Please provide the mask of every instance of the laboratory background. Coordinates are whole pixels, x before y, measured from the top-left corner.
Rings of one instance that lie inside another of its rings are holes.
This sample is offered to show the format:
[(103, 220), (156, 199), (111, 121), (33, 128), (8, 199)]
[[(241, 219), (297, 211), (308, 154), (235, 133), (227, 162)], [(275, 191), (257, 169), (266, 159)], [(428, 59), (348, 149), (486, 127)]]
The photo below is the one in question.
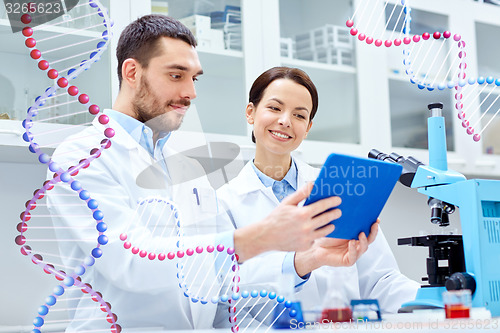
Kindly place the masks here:
[[(477, 142), (465, 130), (455, 108), (454, 89), (430, 91), (411, 83), (407, 75), (401, 48), (369, 45), (352, 35), (346, 23), (361, 0), (102, 0), (114, 22), (114, 36), (108, 49), (90, 71), (76, 80), (98, 105), (110, 107), (118, 92), (115, 51), (118, 36), (121, 29), (138, 17), (150, 13), (166, 14), (178, 19), (192, 30), (198, 41), (197, 49), (204, 72), (197, 84), (197, 97), (193, 104), (195, 112), (189, 111), (180, 132), (187, 138), (194, 132), (204, 136), (207, 141), (223, 141), (237, 144), (240, 148), (239, 160), (247, 161), (254, 153), (250, 129), (244, 116), (250, 86), (258, 75), (271, 67), (281, 65), (300, 68), (310, 75), (319, 92), (319, 109), (308, 137), (293, 155), (312, 165), (320, 167), (331, 152), (366, 157), (371, 149), (413, 157), (425, 164), (429, 163), (427, 132), (428, 104), (441, 102), (445, 118), (448, 167), (470, 178), (500, 179), (500, 116), (494, 113), (500, 108), (500, 92), (485, 90), (472, 102), (478, 108), (476, 129), (488, 125)], [(3, 3), (0, 7), (0, 153), (2, 220), (0, 227), (0, 251), (2, 258), (0, 281), (4, 298), (0, 305), (0, 332), (6, 332), (15, 327), (19, 331), (30, 326), (37, 308), (53, 285), (53, 277), (44, 274), (21, 255), (14, 239), (18, 234), (16, 227), (25, 203), (45, 179), (46, 167), (38, 162), (22, 139), (24, 132), (21, 124), (28, 108), (44, 87), (19, 32), (13, 35)], [(417, 34), (427, 31), (458, 31), (467, 45), (467, 71), (471, 77), (500, 77), (498, 53), (500, 46), (500, 0), (420, 0), (412, 2), (412, 33)], [(430, 234), (461, 234), (459, 212), (450, 215), (450, 225), (444, 228), (432, 223), (426, 196), (398, 183), (380, 215), (381, 225), (402, 273), (421, 284), (426, 274), (427, 248), (399, 244), (397, 239)], [(214, 182), (217, 187), (237, 175), (243, 163), (229, 163)], [(47, 35), (63, 31), (76, 40), (80, 37), (79, 26), (69, 23), (54, 30), (47, 30)], [(47, 126), (54, 129), (71, 127), (79, 120), (54, 118)], [(393, 0), (384, 10), (387, 18), (399, 1)], [(493, 100), (496, 107), (488, 111), (482, 100)], [(90, 19), (82, 25), (94, 24)], [(387, 22), (386, 29), (391, 29), (391, 22)], [(80, 15), (69, 10), (68, 15)], [(66, 112), (62, 106), (58, 112)]]

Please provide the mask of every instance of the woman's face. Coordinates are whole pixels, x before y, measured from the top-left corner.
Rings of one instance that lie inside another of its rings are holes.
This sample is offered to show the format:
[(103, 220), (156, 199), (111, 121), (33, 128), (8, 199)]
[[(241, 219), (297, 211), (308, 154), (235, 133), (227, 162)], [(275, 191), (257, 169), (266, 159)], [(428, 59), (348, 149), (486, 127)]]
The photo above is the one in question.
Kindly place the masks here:
[(249, 103), (246, 110), (247, 120), (249, 124), (253, 124), (254, 128), (254, 134), (258, 149), (264, 149), (276, 154), (288, 154), (297, 148), (306, 136), (312, 124), (310, 121), (310, 113), (312, 109), (312, 98), (307, 88), (289, 79), (279, 79), (272, 81), (265, 90), (260, 102), (256, 105)]

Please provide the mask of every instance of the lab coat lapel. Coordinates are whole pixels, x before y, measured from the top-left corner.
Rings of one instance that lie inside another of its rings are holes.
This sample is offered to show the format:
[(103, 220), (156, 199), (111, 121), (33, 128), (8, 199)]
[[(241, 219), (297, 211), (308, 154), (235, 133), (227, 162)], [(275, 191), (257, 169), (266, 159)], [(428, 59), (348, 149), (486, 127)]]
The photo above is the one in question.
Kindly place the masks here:
[(238, 188), (238, 195), (243, 196), (255, 191), (261, 191), (273, 204), (275, 206), (279, 204), (279, 202), (273, 192), (271, 187), (265, 187), (260, 180), (254, 170), (252, 165), (253, 161), (249, 161), (242, 170), (240, 174), (241, 177), (234, 179), (238, 181), (236, 188)]
[(295, 163), (296, 163), (298, 176), (297, 179), (297, 190), (304, 186), (307, 182), (314, 182), (317, 177), (319, 173), (319, 169), (311, 166), (299, 160), (295, 159), (294, 158)]
[[(164, 180), (164, 173), (158, 168), (159, 166), (147, 151), (126, 132), (111, 116), (109, 119), (109, 126), (115, 130), (115, 136), (111, 139), (112, 145), (120, 145), (123, 150), (129, 154), (129, 164), (123, 167), (136, 178), (136, 184), (143, 189), (165, 189), (166, 187)], [(99, 132), (103, 132), (106, 127), (98, 122), (97, 118), (92, 122)], [(151, 182), (154, 182), (154, 186), (152, 186)], [(102, 154), (106, 154), (105, 150)]]
[[(171, 148), (165, 146), (163, 150), (164, 157), (167, 161), (166, 166), (167, 171), (171, 185), (171, 193), (173, 201), (178, 205), (180, 212), (183, 226), (185, 231), (195, 235), (195, 234), (215, 232), (215, 230), (206, 229), (206, 226), (200, 229), (198, 224), (207, 217), (202, 211), (200, 206), (195, 201), (194, 188), (203, 188), (210, 189), (210, 185), (201, 166), (194, 160), (184, 156)], [(199, 302), (195, 303), (188, 299), (193, 324), (193, 328), (201, 328), (212, 327), (216, 309), (216, 306), (210, 303), (202, 305)], [(198, 174), (202, 176), (193, 179), (189, 179)]]

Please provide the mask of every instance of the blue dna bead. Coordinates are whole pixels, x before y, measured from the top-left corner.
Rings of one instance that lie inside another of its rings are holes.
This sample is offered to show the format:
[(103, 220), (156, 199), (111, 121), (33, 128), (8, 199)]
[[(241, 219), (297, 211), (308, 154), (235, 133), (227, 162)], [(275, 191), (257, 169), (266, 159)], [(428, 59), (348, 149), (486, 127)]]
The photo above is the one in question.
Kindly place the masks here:
[[(39, 161), (44, 164), (48, 163), (50, 160), (50, 158), (48, 154), (42, 153), (39, 157)], [(50, 165), (52, 165), (52, 163), (49, 164), (49, 168), (50, 170)]]
[(79, 191), (82, 187), (80, 182), (78, 181), (72, 181), (70, 187), (75, 191)]
[(42, 316), (46, 316), (44, 315), (48, 314), (49, 310), (47, 306), (43, 305), (38, 308), (38, 314)]
[(98, 243), (101, 245), (106, 245), (108, 242), (108, 237), (105, 235), (100, 235), (98, 238)]
[(66, 183), (70, 181), (71, 179), (71, 177), (69, 173), (65, 172), (60, 175), (60, 177), (61, 181)]
[(22, 137), (25, 142), (28, 142), (33, 139), (33, 135), (29, 132), (25, 132)]
[(43, 326), (44, 322), (44, 319), (40, 317), (36, 317), (33, 322), (33, 324), (35, 327), (39, 327)]
[(52, 296), (48, 296), (45, 301), (46, 305), (50, 306), (54, 306), (52, 305), (56, 304), (56, 300), (57, 301), (56, 297)]
[(29, 151), (32, 153), (36, 153), (38, 149), (38, 144), (34, 143), (31, 143), (29, 147)]
[(99, 248), (94, 248), (91, 253), (94, 258), (100, 258), (102, 255), (102, 250)]
[(93, 214), (93, 218), (97, 221), (99, 221), (103, 219), (104, 215), (101, 210), (95, 210)]
[(59, 285), (54, 288), (53, 293), (58, 296), (60, 296), (64, 294), (65, 290), (62, 286)]
[(66, 276), (68, 277), (65, 277), (63, 281), (64, 285), (67, 285), (65, 286), (70, 287), (74, 285), (74, 279), (72, 277)]
[(105, 232), (107, 229), (107, 224), (103, 222), (99, 222), (96, 226), (97, 231), (101, 232)]
[(89, 256), (84, 259), (84, 264), (87, 266), (93, 266), (95, 262), (95, 261), (94, 257), (90, 256)]
[(97, 200), (93, 199), (90, 199), (87, 203), (88, 208), (92, 209), (96, 209), (98, 207), (98, 203)]
[(86, 271), (84, 266), (81, 265), (75, 268), (75, 273), (80, 276), (84, 274), (85, 272)]

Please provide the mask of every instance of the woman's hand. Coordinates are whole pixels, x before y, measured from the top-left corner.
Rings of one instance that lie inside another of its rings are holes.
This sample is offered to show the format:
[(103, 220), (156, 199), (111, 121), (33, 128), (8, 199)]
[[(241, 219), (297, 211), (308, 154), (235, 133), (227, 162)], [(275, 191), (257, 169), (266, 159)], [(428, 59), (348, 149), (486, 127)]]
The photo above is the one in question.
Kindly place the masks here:
[(332, 266), (336, 267), (343, 266), (352, 266), (361, 256), (368, 249), (368, 245), (372, 243), (376, 238), (378, 231), (379, 219), (371, 226), (370, 234), (367, 238), (364, 232), (358, 235), (359, 240), (350, 240), (331, 238), (326, 237), (315, 240), (313, 246), (308, 250), (296, 253), (295, 258), (295, 267), (296, 271), (299, 276), (304, 276), (316, 269), (322, 266)]

